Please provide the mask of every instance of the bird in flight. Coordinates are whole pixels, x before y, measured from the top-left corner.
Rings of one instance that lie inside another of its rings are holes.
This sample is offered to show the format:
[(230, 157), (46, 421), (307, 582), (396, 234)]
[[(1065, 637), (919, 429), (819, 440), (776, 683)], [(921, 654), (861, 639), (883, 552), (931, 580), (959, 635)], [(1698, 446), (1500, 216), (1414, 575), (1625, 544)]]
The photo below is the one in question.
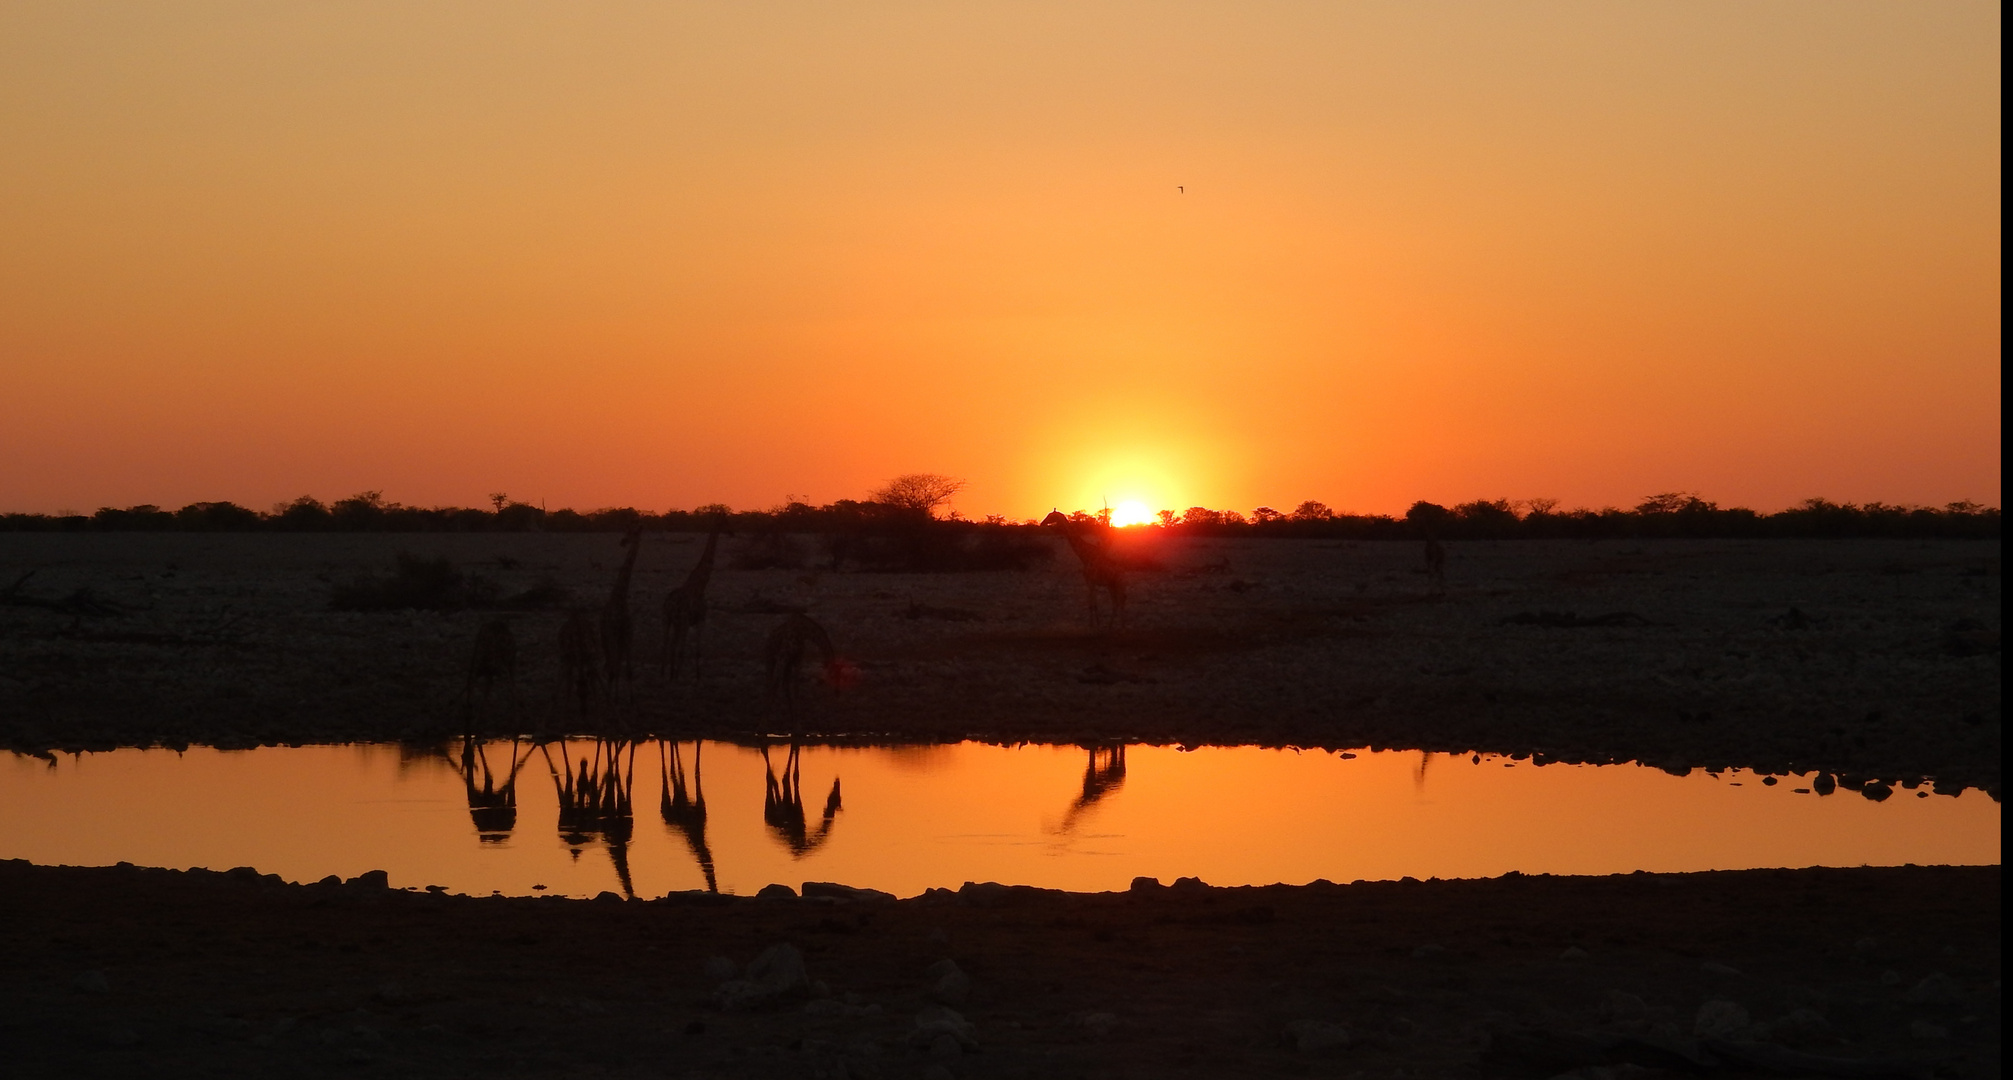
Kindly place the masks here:
[(1177, 189), (1179, 193), (1185, 194), (1185, 186), (1179, 185)]

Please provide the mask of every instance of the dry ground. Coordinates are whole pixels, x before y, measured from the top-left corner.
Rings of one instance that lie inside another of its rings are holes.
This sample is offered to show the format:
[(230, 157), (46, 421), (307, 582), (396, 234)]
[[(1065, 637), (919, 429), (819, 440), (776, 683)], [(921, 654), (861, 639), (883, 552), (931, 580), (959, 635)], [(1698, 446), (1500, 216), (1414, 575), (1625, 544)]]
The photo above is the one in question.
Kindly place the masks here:
[[(480, 709), (485, 729), (542, 732), (607, 728), (726, 737), (802, 724), (812, 734), (891, 739), (1101, 739), (1479, 750), (1580, 760), (1836, 771), (1850, 779), (1933, 777), (1942, 789), (2000, 785), (2000, 549), (1996, 541), (1520, 542), (1452, 544), (1445, 589), (1422, 573), (1416, 544), (1178, 539), (1151, 553), (1165, 569), (1134, 575), (1128, 628), (1093, 634), (1083, 620), (1083, 587), (1070, 554), (1028, 573), (904, 574), (732, 569), (746, 538), (728, 539), (713, 583), (702, 680), (670, 687), (650, 662), (663, 639), (658, 605), (698, 555), (697, 536), (647, 535), (632, 592), (642, 661), (632, 697), (582, 716), (557, 702), (557, 608), (515, 617), (524, 663), (516, 697)], [(515, 592), (550, 577), (590, 609), (606, 597), (618, 552), (614, 535), (288, 535), (0, 534), (0, 581), (35, 569), (26, 591), (50, 599), (87, 586), (123, 613), (95, 617), (0, 606), (0, 741), (18, 748), (419, 738), (459, 731), (465, 666), (481, 613), (335, 613), (328, 602), (336, 584), (389, 571), (396, 551), (443, 555)], [(764, 637), (789, 607), (808, 607), (862, 672), (859, 684), (839, 694), (817, 685), (794, 719), (763, 696), (760, 660)], [(1504, 621), (1539, 612), (1630, 613), (1632, 625), (1565, 627)]]
[[(1408, 882), (1081, 895), (978, 887), (893, 903), (675, 897), (650, 903), (453, 897), (353, 886), (292, 886), (243, 874), (0, 865), (0, 1053), (9, 1076), (441, 1076), (772, 1077), (1548, 1076), (1573, 1062), (1514, 1053), (1521, 1032), (1692, 1034), (1708, 1001), (1732, 1002), (1748, 1015), (1739, 1038), (1842, 1060), (1899, 1062), (1895, 1075), (1997, 1076), (2000, 1065), (1999, 868), (1906, 868)], [(743, 962), (784, 941), (801, 949), (819, 990), (742, 1012), (717, 1009), (708, 957)], [(930, 965), (949, 957), (970, 979), (957, 1011), (975, 1026), (976, 1053), (923, 1050), (909, 1039), (931, 987)], [(1299, 1048), (1289, 1030), (1303, 1020), (1344, 1029), (1347, 1045)]]

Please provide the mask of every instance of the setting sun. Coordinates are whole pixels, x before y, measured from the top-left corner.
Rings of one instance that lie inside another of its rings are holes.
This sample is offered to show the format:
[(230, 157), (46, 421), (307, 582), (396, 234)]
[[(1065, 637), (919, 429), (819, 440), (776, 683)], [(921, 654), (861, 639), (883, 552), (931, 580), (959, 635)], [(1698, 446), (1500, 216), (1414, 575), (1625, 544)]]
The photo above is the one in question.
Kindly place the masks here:
[(1116, 526), (1129, 526), (1150, 524), (1157, 520), (1155, 514), (1142, 502), (1135, 500), (1127, 500), (1119, 503), (1112, 511), (1111, 523)]

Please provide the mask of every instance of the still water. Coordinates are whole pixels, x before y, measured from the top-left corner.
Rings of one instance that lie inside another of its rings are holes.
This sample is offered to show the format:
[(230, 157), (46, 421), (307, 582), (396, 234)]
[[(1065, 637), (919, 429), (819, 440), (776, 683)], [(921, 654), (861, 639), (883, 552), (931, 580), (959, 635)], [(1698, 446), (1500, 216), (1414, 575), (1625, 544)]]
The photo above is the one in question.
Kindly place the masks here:
[(1124, 888), (1134, 876), (1197, 876), (1216, 885), (1498, 875), (1511, 870), (1575, 874), (1829, 865), (1998, 864), (2001, 807), (1981, 791), (1923, 798), (1905, 790), (1878, 804), (1855, 794), (1812, 795), (1810, 777), (1769, 785), (1748, 772), (1678, 776), (1639, 766), (1574, 766), (1412, 752), (1331, 752), (1226, 748), (947, 745), (897, 748), (804, 747), (580, 740), (539, 746), (505, 741), (426, 752), (376, 745), (125, 751), (0, 762), (0, 856), (50, 864), (251, 867), (301, 882), (383, 868), (397, 887), (439, 884), (454, 892), (591, 896), (605, 890), (648, 897), (693, 888), (747, 894), (770, 882), (834, 881), (907, 895), (977, 879), (1088, 891)]

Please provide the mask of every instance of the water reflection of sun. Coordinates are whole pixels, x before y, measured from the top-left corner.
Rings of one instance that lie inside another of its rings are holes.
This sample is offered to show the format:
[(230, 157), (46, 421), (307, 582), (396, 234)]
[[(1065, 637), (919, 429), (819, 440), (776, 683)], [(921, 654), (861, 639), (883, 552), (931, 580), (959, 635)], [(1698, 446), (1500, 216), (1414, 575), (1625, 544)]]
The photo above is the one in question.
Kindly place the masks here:
[(1154, 523), (1158, 518), (1143, 502), (1136, 500), (1126, 500), (1118, 503), (1112, 510), (1111, 519), (1112, 524), (1118, 526), (1130, 526)]

